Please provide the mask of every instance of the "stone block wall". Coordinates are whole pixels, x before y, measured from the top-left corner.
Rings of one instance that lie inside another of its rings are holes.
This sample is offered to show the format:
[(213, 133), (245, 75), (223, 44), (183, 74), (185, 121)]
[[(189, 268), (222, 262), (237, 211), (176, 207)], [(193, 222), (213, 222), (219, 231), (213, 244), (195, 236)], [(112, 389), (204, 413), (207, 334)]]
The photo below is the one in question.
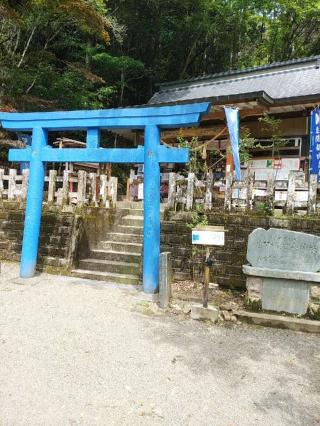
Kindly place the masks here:
[[(79, 257), (83, 257), (103, 239), (114, 222), (117, 215), (115, 210), (102, 208), (84, 207), (75, 211), (72, 209), (59, 207), (45, 204), (43, 208), (41, 224), (40, 242), (37, 269), (57, 273), (66, 273), (74, 267)], [(20, 261), (24, 221), (25, 204), (20, 202), (2, 201), (0, 204), (0, 260), (15, 261)]]
[[(77, 238), (77, 231), (79, 227), (79, 216), (72, 213), (64, 213), (56, 207), (44, 207), (42, 217), (40, 240), (40, 247), (38, 259), (38, 269), (58, 272), (63, 271), (69, 268), (73, 262), (76, 250)], [(4, 201), (0, 203), (0, 260), (19, 261), (21, 254), (22, 240), (24, 221), (24, 213), (25, 207), (24, 203)]]
[[(209, 225), (225, 226), (226, 232), (226, 239), (224, 247), (212, 247), (212, 253), (217, 262), (217, 266), (215, 274), (210, 278), (223, 287), (246, 290), (246, 282), (244, 274), (242, 272), (242, 267), (246, 262), (247, 243), (249, 234), (255, 229), (259, 227), (266, 229), (272, 228), (279, 228), (308, 233), (320, 236), (320, 218), (315, 216), (309, 217), (294, 216), (290, 217), (264, 217), (244, 212), (238, 213), (227, 213), (223, 211), (215, 211), (207, 214)], [(192, 279), (192, 274), (194, 270), (199, 270), (202, 260), (199, 256), (193, 256), (193, 248), (191, 242), (191, 229), (187, 228), (187, 223), (191, 222), (191, 217), (190, 213), (182, 213), (166, 212), (166, 220), (162, 222), (161, 233), (161, 247), (162, 251), (171, 251), (175, 279)]]
[(310, 288), (310, 296), (309, 311), (309, 315), (314, 318), (318, 320), (320, 320), (320, 286), (319, 284), (317, 285), (312, 285)]

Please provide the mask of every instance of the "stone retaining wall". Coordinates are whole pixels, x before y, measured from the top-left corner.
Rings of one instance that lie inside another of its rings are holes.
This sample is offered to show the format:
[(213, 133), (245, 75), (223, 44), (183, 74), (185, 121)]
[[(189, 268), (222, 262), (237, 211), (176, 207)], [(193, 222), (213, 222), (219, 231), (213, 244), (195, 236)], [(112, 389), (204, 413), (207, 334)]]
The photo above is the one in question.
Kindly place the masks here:
[[(268, 217), (256, 216), (246, 213), (227, 213), (218, 211), (207, 214), (209, 225), (224, 225), (227, 231), (226, 236), (226, 243), (224, 247), (214, 247), (212, 251), (218, 265), (215, 276), (211, 278), (220, 285), (229, 288), (246, 289), (245, 278), (242, 272), (242, 265), (246, 263), (246, 256), (248, 236), (255, 229), (259, 227), (267, 229), (271, 227), (303, 232), (320, 236), (320, 218), (315, 216), (309, 217), (291, 216), (293, 217)], [(162, 251), (171, 251), (172, 253), (174, 274), (176, 279), (191, 279), (193, 267), (201, 264), (201, 258), (192, 255), (191, 230), (187, 227), (187, 223), (191, 222), (190, 213), (181, 213), (167, 212), (166, 215), (167, 220), (162, 222), (161, 245)]]
[[(42, 270), (53, 270), (56, 272), (68, 269), (73, 262), (76, 250), (76, 246), (77, 234), (79, 226), (79, 216), (71, 213), (62, 213), (61, 209), (44, 207), (42, 217), (40, 240), (40, 253), (38, 259), (38, 267)], [(20, 261), (24, 220), (24, 213), (25, 207), (24, 203), (4, 201), (0, 203), (0, 260), (16, 261)]]
[[(39, 253), (37, 265), (37, 269), (57, 273), (66, 273), (73, 268), (79, 257), (83, 257), (90, 249), (95, 247), (99, 239), (103, 239), (115, 219), (116, 211), (111, 209), (84, 207), (74, 212), (74, 210), (50, 205), (44, 205), (42, 215)], [(2, 201), (0, 204), (0, 260), (15, 261), (20, 261), (24, 220), (25, 203), (21, 202)]]

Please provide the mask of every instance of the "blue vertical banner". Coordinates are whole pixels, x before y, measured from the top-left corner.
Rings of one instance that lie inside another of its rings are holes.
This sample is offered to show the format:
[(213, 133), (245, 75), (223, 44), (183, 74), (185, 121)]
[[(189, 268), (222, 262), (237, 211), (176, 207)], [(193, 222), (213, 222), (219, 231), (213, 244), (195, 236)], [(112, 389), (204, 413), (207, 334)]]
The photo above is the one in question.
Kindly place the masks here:
[(320, 108), (318, 107), (311, 112), (310, 121), (310, 174), (317, 174), (318, 178), (318, 182), (320, 182)]
[(235, 172), (235, 179), (239, 181), (241, 180), (240, 157), (239, 153), (240, 141), (240, 125), (239, 110), (234, 108), (224, 107), (231, 144), (231, 148), (233, 157)]

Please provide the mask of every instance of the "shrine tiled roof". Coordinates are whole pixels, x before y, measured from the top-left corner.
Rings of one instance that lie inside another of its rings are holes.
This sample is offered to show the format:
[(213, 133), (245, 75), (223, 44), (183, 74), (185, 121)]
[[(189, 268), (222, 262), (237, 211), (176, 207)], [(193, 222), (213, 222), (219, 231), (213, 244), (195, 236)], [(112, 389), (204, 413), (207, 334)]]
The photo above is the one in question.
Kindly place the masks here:
[(154, 94), (148, 104), (159, 105), (204, 101), (222, 102), (248, 100), (259, 98), (263, 102), (267, 104), (273, 104), (286, 103), (296, 100), (320, 100), (320, 56), (312, 57), (289, 61), (276, 63), (258, 67), (232, 71), (210, 75), (182, 81), (178, 81), (161, 84), (158, 91)]

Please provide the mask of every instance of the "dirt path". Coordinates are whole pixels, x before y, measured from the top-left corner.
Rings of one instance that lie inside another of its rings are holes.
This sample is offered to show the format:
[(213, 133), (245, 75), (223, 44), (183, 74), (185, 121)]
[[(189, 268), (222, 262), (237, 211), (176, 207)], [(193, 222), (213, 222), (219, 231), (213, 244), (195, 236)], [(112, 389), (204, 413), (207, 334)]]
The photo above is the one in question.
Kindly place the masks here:
[(24, 282), (18, 278), (17, 265), (2, 265), (0, 281), (0, 426), (33, 425), (188, 425), (201, 426), (298, 425), (311, 426), (320, 424), (320, 336), (280, 330), (248, 327), (242, 325), (228, 326), (211, 326), (184, 318), (162, 314), (153, 306), (138, 300), (136, 289), (118, 287), (72, 278), (42, 275)]

